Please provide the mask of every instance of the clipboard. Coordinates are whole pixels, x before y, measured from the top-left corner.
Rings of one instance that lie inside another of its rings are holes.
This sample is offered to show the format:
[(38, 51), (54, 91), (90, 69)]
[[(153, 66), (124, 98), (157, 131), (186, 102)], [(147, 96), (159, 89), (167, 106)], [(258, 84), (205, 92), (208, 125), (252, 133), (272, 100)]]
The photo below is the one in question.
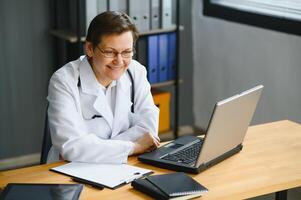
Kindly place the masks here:
[(115, 189), (131, 182), (136, 179), (146, 176), (153, 173), (153, 171), (146, 169), (138, 167), (125, 164), (104, 164), (88, 163), (74, 162), (70, 162), (70, 163), (49, 169), (52, 171), (56, 172), (72, 177), (74, 181), (88, 184), (99, 188), (104, 187), (112, 189)]

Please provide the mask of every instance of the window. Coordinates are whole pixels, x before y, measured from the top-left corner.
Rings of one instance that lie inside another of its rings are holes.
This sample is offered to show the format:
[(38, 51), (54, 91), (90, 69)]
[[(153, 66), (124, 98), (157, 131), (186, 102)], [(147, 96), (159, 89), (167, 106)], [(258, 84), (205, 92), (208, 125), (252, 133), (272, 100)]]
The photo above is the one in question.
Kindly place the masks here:
[(280, 31), (294, 34), (301, 35), (301, 0), (204, 0), (204, 14), (210, 16), (216, 17), (238, 22), (261, 27)]

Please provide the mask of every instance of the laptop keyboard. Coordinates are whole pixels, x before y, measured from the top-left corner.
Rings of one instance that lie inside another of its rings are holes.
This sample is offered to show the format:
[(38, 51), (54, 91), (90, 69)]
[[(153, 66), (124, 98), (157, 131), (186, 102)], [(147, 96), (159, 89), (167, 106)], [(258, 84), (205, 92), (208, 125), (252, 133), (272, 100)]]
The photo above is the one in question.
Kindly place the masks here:
[(199, 140), (193, 144), (186, 147), (182, 149), (177, 150), (166, 155), (160, 158), (162, 159), (175, 162), (182, 163), (190, 165), (195, 163), (198, 157), (203, 140)]

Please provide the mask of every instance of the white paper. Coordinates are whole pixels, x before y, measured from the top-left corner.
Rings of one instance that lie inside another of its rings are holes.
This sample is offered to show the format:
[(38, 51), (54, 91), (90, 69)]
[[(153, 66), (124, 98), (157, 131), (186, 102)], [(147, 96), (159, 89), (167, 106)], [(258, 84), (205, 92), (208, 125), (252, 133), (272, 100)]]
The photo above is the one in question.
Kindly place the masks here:
[(147, 169), (137, 167), (125, 164), (96, 164), (88, 163), (72, 162), (67, 164), (57, 167), (52, 168), (52, 170), (68, 175), (86, 180), (98, 183), (108, 187), (113, 188), (121, 184), (130, 182), (137, 178), (139, 178), (146, 174), (153, 172)]

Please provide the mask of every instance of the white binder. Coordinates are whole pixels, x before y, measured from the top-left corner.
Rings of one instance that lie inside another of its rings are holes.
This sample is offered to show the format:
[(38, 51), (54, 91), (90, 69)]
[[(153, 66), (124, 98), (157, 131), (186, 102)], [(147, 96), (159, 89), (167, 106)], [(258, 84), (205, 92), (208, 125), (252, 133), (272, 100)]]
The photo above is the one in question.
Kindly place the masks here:
[(150, 30), (150, 0), (129, 0), (129, 14), (130, 16), (134, 21), (137, 27), (140, 32), (144, 32)]
[(120, 11), (126, 13), (127, 13), (127, 1), (125, 0), (108, 0), (108, 9), (111, 11)]
[(97, 14), (99, 14), (108, 10), (108, 7), (107, 0), (97, 0)]
[(151, 19), (150, 14), (151, 9), (150, 8), (150, 0), (140, 0), (140, 13), (141, 19), (140, 24), (141, 22), (140, 27), (140, 31), (149, 31), (150, 29), (150, 23)]
[(151, 4), (150, 9), (151, 7), (150, 14), (151, 14), (150, 17), (151, 17), (150, 22), (150, 29), (152, 30), (159, 29), (160, 27), (160, 18), (161, 20), (160, 13), (160, 1), (158, 0), (151, 0)]
[(161, 28), (164, 29), (171, 28), (173, 27), (172, 20), (172, 0), (161, 0)]
[(87, 0), (85, 1), (86, 5), (86, 31), (88, 28), (90, 23), (94, 17), (98, 14), (97, 9), (97, 0)]

